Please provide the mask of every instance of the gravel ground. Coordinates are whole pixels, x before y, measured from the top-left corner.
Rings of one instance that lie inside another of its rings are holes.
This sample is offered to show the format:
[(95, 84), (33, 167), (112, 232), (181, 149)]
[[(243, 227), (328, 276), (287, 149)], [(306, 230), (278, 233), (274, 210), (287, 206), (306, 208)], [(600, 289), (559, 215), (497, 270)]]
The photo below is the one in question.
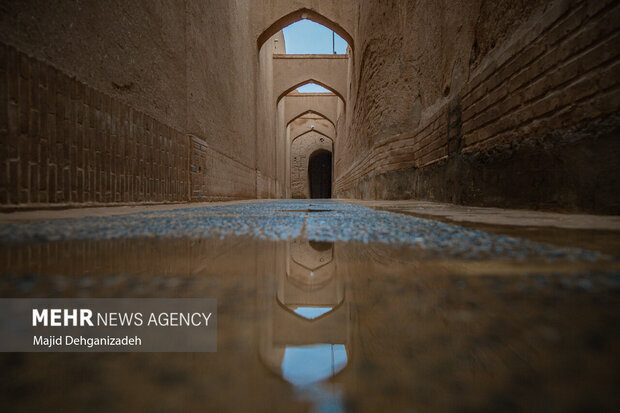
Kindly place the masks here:
[(201, 207), (137, 213), (132, 214), (0, 225), (0, 241), (6, 245), (75, 240), (98, 240), (140, 238), (188, 238), (197, 239), (248, 236), (255, 239), (275, 241), (300, 237), (319, 241), (376, 243), (412, 247), (421, 252), (431, 256), (466, 259), (499, 259), (522, 260), (536, 259), (549, 260), (594, 261), (603, 258), (600, 253), (574, 248), (567, 248), (538, 243), (524, 239), (492, 234), (455, 225), (348, 204), (332, 201), (314, 201), (288, 200)]

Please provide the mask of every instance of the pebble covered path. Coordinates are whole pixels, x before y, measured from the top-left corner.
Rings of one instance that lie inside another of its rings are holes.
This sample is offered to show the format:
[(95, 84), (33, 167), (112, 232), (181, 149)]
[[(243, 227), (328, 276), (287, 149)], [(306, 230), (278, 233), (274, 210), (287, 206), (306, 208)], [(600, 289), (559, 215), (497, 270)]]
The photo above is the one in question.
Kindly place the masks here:
[(335, 201), (319, 200), (284, 200), (198, 207), (133, 213), (129, 214), (36, 222), (0, 224), (0, 243), (7, 245), (76, 240), (99, 240), (141, 238), (190, 238), (195, 239), (235, 237), (245, 236), (260, 240), (274, 241), (295, 239), (299, 237), (317, 241), (377, 243), (412, 247), (425, 255), (464, 259), (499, 259), (520, 260), (537, 259), (548, 260), (595, 261), (601, 258), (599, 253), (576, 248), (559, 247), (523, 239), (494, 234), (450, 224)]

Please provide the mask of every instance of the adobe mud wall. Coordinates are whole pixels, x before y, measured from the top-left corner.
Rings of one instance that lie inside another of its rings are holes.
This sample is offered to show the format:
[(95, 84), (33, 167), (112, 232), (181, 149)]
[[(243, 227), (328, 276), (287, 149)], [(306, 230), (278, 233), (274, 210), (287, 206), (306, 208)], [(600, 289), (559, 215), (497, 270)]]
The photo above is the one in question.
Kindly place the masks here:
[[(315, 0), (212, 1), (180, 0), (55, 1), (5, 1), (0, 8), (0, 134), (2, 141), (0, 172), (0, 206), (179, 201), (290, 196), (290, 154), (286, 123), (310, 109), (327, 116), (334, 125), (334, 196), (387, 199), (419, 198), (467, 204), (620, 213), (619, 84), (620, 3), (609, 0), (472, 0), (467, 2), (419, 0)], [(345, 100), (290, 95), (274, 107), (272, 53), (282, 53), (271, 34), (305, 14), (346, 35), (351, 47)]]
[[(202, 176), (207, 184), (197, 191), (193, 191), (192, 199), (210, 200), (217, 199), (256, 198), (259, 192), (265, 197), (274, 196), (274, 185), (269, 183), (275, 176), (272, 166), (273, 162), (265, 162), (256, 143), (258, 130), (256, 117), (258, 60), (255, 39), (250, 32), (250, 1), (215, 0), (211, 1), (186, 1), (178, 7), (185, 10), (185, 44), (187, 56), (187, 133), (204, 141), (209, 148), (211, 164)], [(268, 151), (273, 152), (275, 148), (269, 145)]]
[(2, 163), (0, 174), (0, 204), (7, 205), (27, 204), (34, 205), (53, 204), (180, 201), (188, 199), (188, 141), (183, 133), (103, 93), (89, 87), (53, 67), (0, 43), (0, 130), (3, 138), (0, 147)]
[(182, 131), (186, 123), (186, 87), (185, 8), (183, 0), (167, 0), (156, 2), (145, 0), (126, 1), (122, 0), (99, 1), (95, 0), (85, 0), (78, 3), (68, 0), (50, 2), (42, 0), (5, 1), (0, 8), (0, 40), (28, 55), (53, 66), (70, 77), (75, 77), (83, 83), (156, 118), (161, 122)]
[(468, 204), (620, 213), (619, 117), (619, 50), (620, 4), (609, 0), (569, 1), (483, 1), (470, 2), (426, 1), (361, 2), (351, 94), (354, 105), (349, 132), (337, 146), (347, 150), (335, 152), (338, 159), (335, 193), (342, 197), (389, 199), (417, 198)]
[[(256, 123), (255, 98), (257, 63), (256, 40), (250, 30), (249, 2), (167, 0), (163, 2), (114, 0), (107, 2), (88, 0), (77, 3), (69, 0), (53, 2), (31, 0), (4, 2), (0, 9), (0, 43), (10, 56), (8, 61), (3, 57), (0, 78), (0, 128), (3, 155), (0, 167), (0, 205), (7, 206), (129, 202), (150, 202), (252, 198), (256, 197), (258, 185), (275, 180), (274, 174), (260, 169), (268, 166), (256, 164)], [(193, 137), (206, 142), (210, 156), (206, 172), (199, 176), (191, 172), (189, 161)], [(265, 195), (273, 196), (274, 183)]]

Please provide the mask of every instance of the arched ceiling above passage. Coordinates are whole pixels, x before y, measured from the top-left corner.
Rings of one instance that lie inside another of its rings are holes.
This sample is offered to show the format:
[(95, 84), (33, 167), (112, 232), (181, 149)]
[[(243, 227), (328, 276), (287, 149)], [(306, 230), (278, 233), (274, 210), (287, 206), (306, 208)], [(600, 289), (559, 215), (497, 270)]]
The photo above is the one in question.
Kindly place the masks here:
[(318, 131), (314, 130), (310, 130), (305, 132), (304, 132), (293, 138), (291, 142), (293, 142), (299, 138), (301, 138), (309, 134), (315, 134), (319, 135), (327, 140), (331, 143), (333, 143), (333, 139), (330, 137)]
[(347, 92), (348, 66), (348, 57), (343, 55), (293, 55), (292, 57), (288, 55), (274, 55), (273, 62), (273, 68), (274, 96), (277, 96), (277, 102), (290, 92), (301, 86), (311, 83), (319, 85), (340, 97), (346, 103), (345, 97)]
[[(296, 89), (307, 84), (313, 83), (318, 85), (328, 90), (339, 98), (345, 103), (345, 100), (340, 92), (328, 85), (322, 82), (312, 78), (310, 78), (299, 82), (290, 86), (286, 89), (280, 92), (276, 101), (277, 104), (282, 98), (288, 95)], [(320, 95), (318, 94), (306, 94), (309, 95)], [(299, 93), (302, 95), (307, 93)], [(330, 94), (325, 93), (326, 96)]]
[(291, 123), (297, 120), (302, 117), (306, 116), (307, 115), (315, 115), (319, 117), (321, 119), (323, 119), (327, 121), (335, 128), (335, 124), (326, 116), (321, 113), (314, 110), (307, 110), (300, 113), (289, 121), (287, 124), (287, 126)]
[(295, 137), (303, 133), (311, 130), (315, 130), (333, 139), (336, 133), (334, 125), (327, 119), (323, 117), (320, 117), (312, 113), (311, 115), (303, 114), (298, 117), (289, 123), (288, 128), (289, 132), (288, 137)]
[(338, 106), (339, 96), (331, 94), (291, 94), (284, 97), (279, 105), (284, 105), (284, 124), (287, 125), (293, 120), (310, 111), (317, 113), (335, 125), (338, 118)]
[[(325, 15), (333, 15), (333, 18), (342, 17), (338, 20), (346, 20), (346, 25), (352, 27), (355, 10), (351, 2), (340, 0), (324, 1), (319, 1), (319, 11), (303, 7), (290, 12), (278, 18), (270, 25), (263, 30), (257, 38), (257, 45), (259, 49), (273, 35), (287, 26), (300, 20), (307, 19), (322, 25), (332, 30), (345, 40), (353, 51), (354, 49), (354, 40), (348, 31), (340, 24)], [(284, 10), (294, 4), (303, 2), (287, 0), (276, 1), (276, 6), (268, 9), (263, 7), (258, 14), (265, 19), (270, 19), (280, 10)], [(342, 19), (343, 15), (347, 15), (347, 19)], [(320, 11), (326, 12), (324, 16)]]

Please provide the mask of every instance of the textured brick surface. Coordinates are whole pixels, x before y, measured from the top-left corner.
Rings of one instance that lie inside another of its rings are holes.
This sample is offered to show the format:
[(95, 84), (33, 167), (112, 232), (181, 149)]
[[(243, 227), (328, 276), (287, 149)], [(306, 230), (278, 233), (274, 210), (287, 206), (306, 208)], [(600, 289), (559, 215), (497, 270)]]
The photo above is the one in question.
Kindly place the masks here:
[[(500, 200), (522, 206), (519, 194), (528, 194), (528, 205), (554, 205), (560, 208), (613, 212), (620, 210), (620, 200), (607, 197), (596, 202), (591, 199), (590, 190), (610, 191), (604, 181), (619, 173), (617, 163), (608, 154), (610, 149), (617, 154), (618, 146), (597, 142), (600, 121), (617, 113), (620, 102), (620, 58), (619, 39), (620, 6), (616, 1), (574, 1), (550, 3), (533, 11), (531, 7), (522, 9), (521, 21), (507, 38), (485, 39), (493, 45), (481, 47), (481, 39), (462, 29), (455, 51), (443, 49), (441, 55), (453, 59), (443, 96), (437, 96), (436, 90), (426, 90), (438, 82), (433, 73), (408, 77), (402, 73), (409, 66), (419, 69), (425, 62), (416, 60), (412, 54), (434, 57), (439, 54), (431, 50), (413, 48), (397, 41), (385, 44), (385, 50), (379, 52), (376, 38), (370, 35), (382, 32), (388, 41), (399, 33), (399, 29), (386, 25), (386, 20), (396, 16), (398, 9), (374, 5), (362, 18), (367, 42), (361, 64), (356, 107), (351, 131), (343, 145), (346, 151), (335, 183), (335, 193), (341, 196), (372, 198), (423, 198), (457, 202), (496, 204)], [(503, 184), (492, 179), (474, 179), (486, 163), (469, 162), (469, 158), (482, 154), (488, 164), (499, 155), (506, 169), (519, 168), (501, 195), (495, 186)], [(540, 152), (531, 165), (522, 154), (517, 162), (511, 162), (511, 151), (522, 145), (537, 146)], [(598, 158), (599, 162), (586, 167), (569, 154), (589, 146), (587, 159)], [(500, 10), (505, 6), (510, 19), (519, 11), (519, 5), (500, 2), (494, 5), (484, 2), (484, 7)], [(470, 67), (465, 69), (464, 82), (454, 76), (463, 61), (459, 57), (460, 50), (470, 55)], [(464, 27), (480, 25), (486, 16), (480, 16), (477, 21), (464, 12), (461, 22)], [(413, 95), (392, 113), (388, 110), (404, 91)], [(421, 116), (416, 115), (416, 89), (421, 92), (425, 107)], [(452, 165), (456, 181), (462, 179), (458, 191), (446, 191), (453, 174), (448, 165)], [(541, 157), (553, 158), (559, 156), (556, 163), (537, 164)], [(432, 173), (449, 176), (448, 180), (427, 180)], [(542, 184), (535, 195), (527, 188), (538, 181)], [(400, 53), (400, 58), (390, 60), (390, 50)], [(395, 74), (393, 67), (399, 60), (400, 75)], [(559, 200), (556, 194), (563, 192), (571, 194)], [(542, 144), (526, 144), (530, 140), (546, 142)], [(453, 109), (458, 105), (461, 110), (457, 117)], [(485, 55), (480, 57), (480, 48), (486, 49)], [(411, 32), (405, 29), (403, 36), (411, 36)], [(541, 170), (547, 175), (540, 180)], [(486, 37), (493, 33), (486, 28)], [(451, 31), (449, 25), (441, 31)]]
[(188, 200), (188, 167), (189, 141), (184, 134), (121, 102), (88, 86), (44, 63), (31, 58), (9, 46), (0, 43), (1, 54), (6, 57), (0, 68), (0, 129), (3, 155), (1, 161), (0, 202), (4, 205), (30, 204), (148, 202)]
[(191, 200), (195, 201), (199, 200), (236, 199), (247, 198), (246, 194), (255, 192), (256, 182), (254, 178), (256, 174), (253, 169), (234, 159), (210, 148), (206, 141), (189, 134), (189, 139), (191, 143), (190, 164)]
[[(68, 0), (58, 4), (11, 2), (0, 10), (2, 41), (17, 47), (0, 46), (0, 131), (2, 138), (0, 172), (0, 206), (177, 201), (290, 196), (291, 161), (285, 124), (309, 110), (324, 114), (334, 125), (334, 195), (355, 198), (415, 198), (481, 205), (546, 208), (620, 213), (619, 115), (620, 5), (612, 0), (510, 0), (434, 1), (318, 0), (310, 7), (305, 1), (273, 1), (267, 8), (260, 2), (199, 1), (154, 3), (142, 0), (125, 7), (115, 0), (109, 6), (90, 0), (79, 6)], [(335, 85), (346, 102), (330, 96), (309, 102), (309, 97), (291, 94), (275, 107), (273, 68), (292, 58), (272, 57), (281, 51), (268, 37), (302, 15), (314, 17), (316, 12), (324, 16), (319, 21), (350, 39), (347, 86)]]

